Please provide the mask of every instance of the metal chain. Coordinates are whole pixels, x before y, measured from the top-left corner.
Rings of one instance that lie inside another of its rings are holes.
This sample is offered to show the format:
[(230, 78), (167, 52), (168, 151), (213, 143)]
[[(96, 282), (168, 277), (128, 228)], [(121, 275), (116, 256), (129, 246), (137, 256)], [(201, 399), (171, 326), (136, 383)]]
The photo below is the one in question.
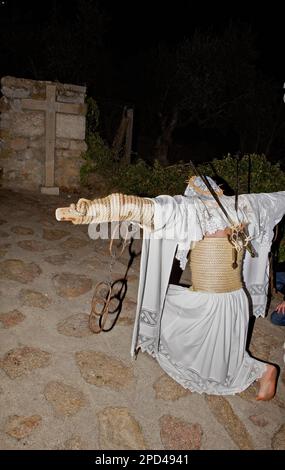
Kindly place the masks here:
[[(89, 317), (89, 326), (92, 332), (99, 333), (103, 330), (110, 312), (112, 315), (117, 311), (120, 303), (120, 291), (116, 293), (115, 286), (117, 281), (113, 282), (112, 278), (113, 268), (116, 262), (122, 255), (126, 247), (130, 242), (127, 238), (127, 234), (124, 240), (121, 236), (120, 231), (121, 224), (118, 224), (111, 237), (109, 248), (111, 259), (109, 266), (109, 279), (106, 281), (101, 281), (96, 284), (94, 294), (91, 303), (91, 311)], [(119, 236), (121, 248), (117, 254), (114, 248), (114, 240), (117, 227), (119, 228)], [(112, 309), (111, 306), (112, 302), (119, 305)]]

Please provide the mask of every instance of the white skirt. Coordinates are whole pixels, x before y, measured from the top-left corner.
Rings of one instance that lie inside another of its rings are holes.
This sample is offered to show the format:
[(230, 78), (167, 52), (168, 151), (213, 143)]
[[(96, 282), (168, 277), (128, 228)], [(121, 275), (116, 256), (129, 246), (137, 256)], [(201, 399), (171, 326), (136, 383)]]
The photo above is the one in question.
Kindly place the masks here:
[(227, 293), (194, 292), (181, 286), (169, 285), (161, 321), (160, 343), (159, 350), (155, 355), (160, 365), (169, 375), (183, 386), (195, 392), (222, 395), (239, 393), (248, 387), (265, 372), (266, 364), (253, 358), (245, 351), (248, 327), (249, 313), (248, 299), (243, 289)]

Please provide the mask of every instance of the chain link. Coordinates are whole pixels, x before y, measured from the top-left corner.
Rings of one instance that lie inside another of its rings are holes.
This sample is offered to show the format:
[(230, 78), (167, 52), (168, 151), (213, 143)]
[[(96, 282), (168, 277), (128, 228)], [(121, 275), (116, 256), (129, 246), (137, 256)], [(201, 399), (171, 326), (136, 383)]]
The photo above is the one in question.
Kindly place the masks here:
[[(108, 281), (101, 281), (96, 284), (94, 294), (91, 303), (91, 311), (89, 317), (89, 326), (92, 332), (99, 333), (102, 331), (110, 331), (104, 329), (109, 314), (114, 314), (119, 311), (120, 303), (124, 297), (126, 290), (126, 285), (122, 281), (122, 286), (116, 292), (116, 284), (121, 281), (112, 281), (113, 268), (115, 264), (122, 255), (127, 245), (130, 245), (131, 241), (127, 239), (127, 233), (125, 238), (122, 238), (120, 232), (121, 224), (119, 223), (116, 227), (111, 237), (109, 248), (111, 259), (109, 266)], [(117, 253), (115, 248), (114, 250), (114, 243), (116, 231), (118, 228), (119, 240), (119, 250)], [(111, 308), (112, 304), (115, 304), (113, 308)]]

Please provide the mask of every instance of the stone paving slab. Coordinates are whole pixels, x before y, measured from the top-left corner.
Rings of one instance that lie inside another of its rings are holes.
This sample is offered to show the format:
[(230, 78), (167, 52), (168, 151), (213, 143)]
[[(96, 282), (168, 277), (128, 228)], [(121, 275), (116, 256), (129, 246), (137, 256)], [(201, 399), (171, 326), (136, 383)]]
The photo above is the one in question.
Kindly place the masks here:
[[(152, 357), (141, 353), (135, 361), (130, 358), (131, 337), (135, 311), (140, 256), (136, 257), (129, 271), (128, 290), (118, 322), (109, 333), (92, 334), (88, 326), (88, 318), (94, 287), (97, 282), (108, 278), (109, 268), (108, 241), (89, 239), (86, 226), (77, 226), (56, 222), (53, 210), (77, 200), (79, 196), (65, 194), (58, 197), (0, 190), (0, 384), (0, 449), (181, 449), (285, 449), (285, 379), (283, 357), (284, 329), (271, 324), (268, 318), (256, 320), (250, 351), (260, 359), (272, 361), (280, 365), (281, 369), (276, 398), (269, 402), (255, 402), (256, 385), (240, 394), (227, 397), (200, 395), (186, 390), (166, 375)], [(114, 280), (125, 273), (129, 255), (126, 251), (114, 268)], [(279, 299), (273, 298), (272, 308)], [(139, 252), (140, 240), (135, 245)]]

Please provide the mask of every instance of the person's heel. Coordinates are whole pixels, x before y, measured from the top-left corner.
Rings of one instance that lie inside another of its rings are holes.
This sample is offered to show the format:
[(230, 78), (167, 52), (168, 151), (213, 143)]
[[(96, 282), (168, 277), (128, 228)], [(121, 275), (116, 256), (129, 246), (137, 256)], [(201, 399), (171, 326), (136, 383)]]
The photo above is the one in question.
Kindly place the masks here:
[(259, 380), (260, 385), (258, 394), (256, 398), (257, 401), (269, 401), (275, 396), (277, 387), (277, 383), (280, 371), (280, 369), (278, 366), (271, 364), (267, 364), (266, 370), (262, 376)]

